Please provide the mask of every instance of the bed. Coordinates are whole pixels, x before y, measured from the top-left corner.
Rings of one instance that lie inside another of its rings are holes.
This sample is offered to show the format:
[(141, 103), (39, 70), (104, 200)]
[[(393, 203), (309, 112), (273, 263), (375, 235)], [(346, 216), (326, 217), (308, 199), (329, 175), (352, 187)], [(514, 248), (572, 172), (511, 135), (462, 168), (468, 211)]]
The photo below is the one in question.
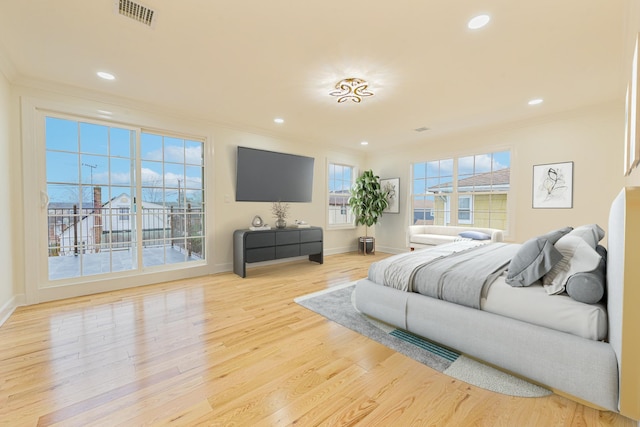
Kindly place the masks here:
[[(545, 267), (546, 275), (530, 285), (520, 287), (513, 271), (524, 245), (499, 243), (475, 247), (473, 242), (460, 242), (393, 256), (371, 265), (368, 277), (357, 282), (355, 301), (358, 309), (368, 315), (550, 388), (556, 392), (593, 407), (617, 412), (636, 420), (640, 419), (640, 312), (640, 265), (634, 257), (640, 250), (640, 187), (627, 187), (612, 202), (606, 239), (607, 253), (600, 260), (606, 270), (606, 293), (600, 303), (588, 303), (571, 298), (564, 287), (557, 289), (551, 280), (545, 280), (551, 275)], [(477, 283), (464, 288), (458, 283), (469, 280)], [(561, 246), (555, 239), (548, 253)], [(538, 306), (538, 311), (527, 310), (527, 306)], [(563, 263), (570, 256), (563, 252)], [(554, 265), (563, 264), (554, 258)]]

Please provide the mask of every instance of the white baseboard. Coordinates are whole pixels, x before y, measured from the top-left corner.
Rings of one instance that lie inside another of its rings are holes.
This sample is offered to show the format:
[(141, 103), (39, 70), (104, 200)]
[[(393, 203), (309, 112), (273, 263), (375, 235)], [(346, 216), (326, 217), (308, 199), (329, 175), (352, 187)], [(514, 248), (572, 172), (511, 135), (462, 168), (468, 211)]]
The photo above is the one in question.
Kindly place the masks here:
[(324, 250), (324, 255), (333, 255), (357, 251), (357, 247), (355, 243), (354, 245), (345, 247), (334, 248), (330, 249)]
[(398, 254), (407, 252), (410, 251), (406, 248), (401, 249), (383, 246), (376, 246), (376, 251), (378, 251), (391, 254)]
[(0, 326), (2, 326), (9, 318), (13, 313), (17, 307), (25, 305), (26, 299), (24, 294), (18, 294), (5, 303), (0, 309)]
[(213, 274), (220, 273), (228, 272), (232, 272), (233, 270), (233, 263), (225, 263), (221, 264), (218, 264), (214, 265), (214, 269)]

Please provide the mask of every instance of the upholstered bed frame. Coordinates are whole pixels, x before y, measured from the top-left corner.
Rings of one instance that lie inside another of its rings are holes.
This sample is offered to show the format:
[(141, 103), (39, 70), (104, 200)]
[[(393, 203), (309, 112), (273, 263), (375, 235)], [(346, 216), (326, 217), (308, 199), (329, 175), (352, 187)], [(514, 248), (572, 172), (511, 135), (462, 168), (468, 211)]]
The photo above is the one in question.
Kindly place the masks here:
[(539, 326), (417, 294), (379, 285), (367, 279), (360, 280), (356, 287), (356, 305), (360, 311), (394, 326), (404, 329), (548, 387), (558, 393), (595, 407), (617, 412), (636, 420), (640, 420), (640, 308), (640, 238), (640, 187), (624, 189), (612, 203), (608, 227), (607, 304), (609, 327), (609, 342), (590, 340)]

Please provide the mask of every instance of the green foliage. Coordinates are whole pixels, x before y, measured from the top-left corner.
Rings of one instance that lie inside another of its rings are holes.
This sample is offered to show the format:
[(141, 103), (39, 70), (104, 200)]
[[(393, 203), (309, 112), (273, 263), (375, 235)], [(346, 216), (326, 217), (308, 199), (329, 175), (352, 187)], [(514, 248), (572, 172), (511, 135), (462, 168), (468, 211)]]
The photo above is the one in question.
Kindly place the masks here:
[(369, 227), (377, 223), (383, 212), (388, 206), (387, 193), (380, 184), (379, 176), (373, 174), (372, 170), (368, 170), (356, 179), (354, 186), (350, 190), (351, 196), (348, 202), (356, 218), (356, 225), (363, 225)]

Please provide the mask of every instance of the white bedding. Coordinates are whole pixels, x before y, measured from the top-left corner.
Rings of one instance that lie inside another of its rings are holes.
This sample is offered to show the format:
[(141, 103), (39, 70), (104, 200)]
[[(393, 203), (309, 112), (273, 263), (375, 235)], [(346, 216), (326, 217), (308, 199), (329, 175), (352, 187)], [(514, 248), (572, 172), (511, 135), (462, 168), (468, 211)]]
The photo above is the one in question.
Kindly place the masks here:
[(497, 314), (568, 333), (592, 340), (605, 340), (607, 336), (608, 325), (606, 309), (600, 304), (586, 304), (574, 300), (566, 294), (558, 295), (549, 295), (539, 281), (528, 287), (513, 287), (505, 283), (504, 274), (495, 280), (481, 300), (481, 310)]

